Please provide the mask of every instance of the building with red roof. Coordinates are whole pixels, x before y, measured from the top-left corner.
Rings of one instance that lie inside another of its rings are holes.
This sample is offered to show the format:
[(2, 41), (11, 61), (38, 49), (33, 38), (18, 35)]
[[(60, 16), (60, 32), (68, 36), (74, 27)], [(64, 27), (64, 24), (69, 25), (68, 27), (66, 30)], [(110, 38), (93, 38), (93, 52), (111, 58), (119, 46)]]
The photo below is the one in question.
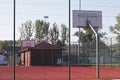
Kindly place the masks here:
[(29, 47), (22, 49), (19, 51), (20, 57), (20, 65), (29, 66), (42, 66), (40, 65), (45, 66), (49, 66), (47, 65), (51, 66), (60, 65), (59, 63), (58, 65), (58, 59), (59, 61), (62, 60), (62, 50), (65, 50), (62, 48), (60, 48), (52, 44), (46, 42), (42, 42), (36, 45), (34, 46), (36, 47)]

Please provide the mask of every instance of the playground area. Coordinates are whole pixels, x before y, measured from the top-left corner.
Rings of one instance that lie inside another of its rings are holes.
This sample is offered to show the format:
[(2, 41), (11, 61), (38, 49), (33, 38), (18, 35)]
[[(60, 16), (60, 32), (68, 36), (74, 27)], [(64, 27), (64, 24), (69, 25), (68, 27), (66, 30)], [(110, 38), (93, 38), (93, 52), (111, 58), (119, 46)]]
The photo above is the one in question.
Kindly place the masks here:
[[(2, 9), (0, 14), (1, 18), (1, 24), (0, 22), (1, 27), (0, 46), (0, 80), (120, 80), (120, 14), (118, 8), (119, 7), (118, 3), (119, 1), (101, 1), (93, 0), (95, 1), (75, 0), (70, 0), (66, 1), (58, 0), (60, 1), (36, 0), (32, 1), (20, 0), (16, 2), (16, 0), (12, 1), (4, 1), (0, 1)], [(79, 8), (78, 10), (77, 5)]]
[[(1, 69), (0, 72), (0, 80), (14, 80), (12, 79), (16, 78), (16, 80), (68, 80), (69, 71), (67, 66), (39, 66), (27, 67), (19, 66), (15, 67), (15, 77), (14, 74), (14, 68), (10, 66), (1, 66), (0, 69)], [(118, 80), (120, 79), (120, 68), (116, 68), (100, 67), (100, 78), (98, 79), (96, 77), (96, 67), (83, 67), (75, 66), (71, 66), (70, 69), (70, 76), (71, 80)]]

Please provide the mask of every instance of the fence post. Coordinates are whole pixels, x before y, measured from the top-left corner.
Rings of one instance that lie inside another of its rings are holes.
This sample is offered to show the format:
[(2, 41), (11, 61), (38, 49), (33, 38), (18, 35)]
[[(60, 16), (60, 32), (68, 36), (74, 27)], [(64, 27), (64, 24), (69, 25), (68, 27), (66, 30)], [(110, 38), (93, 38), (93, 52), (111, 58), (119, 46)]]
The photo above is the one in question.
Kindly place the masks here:
[(111, 39), (111, 51), (110, 49), (111, 53), (110, 56), (111, 54), (111, 68), (112, 66), (112, 37)]

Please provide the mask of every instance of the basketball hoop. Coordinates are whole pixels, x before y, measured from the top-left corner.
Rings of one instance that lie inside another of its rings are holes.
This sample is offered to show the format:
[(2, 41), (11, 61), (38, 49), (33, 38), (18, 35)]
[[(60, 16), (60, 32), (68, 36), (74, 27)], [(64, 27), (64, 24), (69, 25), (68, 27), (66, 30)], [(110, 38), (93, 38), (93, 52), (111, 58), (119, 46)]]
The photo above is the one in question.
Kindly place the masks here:
[(22, 47), (35, 47), (35, 41), (33, 40), (23, 40), (22, 43)]
[(81, 10), (73, 10), (73, 28), (83, 28), (90, 27), (86, 25), (86, 21), (89, 20), (91, 23), (93, 27), (102, 28), (102, 11), (95, 11)]

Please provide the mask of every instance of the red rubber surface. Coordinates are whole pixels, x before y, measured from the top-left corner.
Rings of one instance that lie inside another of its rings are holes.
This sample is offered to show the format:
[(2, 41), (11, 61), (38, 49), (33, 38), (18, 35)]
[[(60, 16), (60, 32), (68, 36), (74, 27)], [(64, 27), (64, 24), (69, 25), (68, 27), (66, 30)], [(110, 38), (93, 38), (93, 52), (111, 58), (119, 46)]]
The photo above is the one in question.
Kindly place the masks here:
[[(67, 80), (68, 78), (68, 67), (66, 66), (59, 66), (61, 67), (55, 66), (57, 67), (49, 66), (42, 66), (26, 67), (21, 67), (17, 66), (16, 69), (15, 73), (16, 72), (15, 76), (16, 74), (16, 80)], [(88, 79), (92, 78), (94, 80), (95, 77), (96, 79), (96, 68), (94, 67), (71, 67), (71, 79), (74, 80), (78, 80), (76, 79), (81, 80)], [(102, 80), (104, 79), (105, 80), (115, 79), (117, 79), (115, 78), (120, 79), (120, 68), (100, 68), (100, 78), (102, 78)], [(12, 70), (15, 68), (8, 66), (10, 67), (2, 67), (1, 65), (0, 70), (0, 80), (13, 80), (14, 76), (13, 78), (14, 71)]]

